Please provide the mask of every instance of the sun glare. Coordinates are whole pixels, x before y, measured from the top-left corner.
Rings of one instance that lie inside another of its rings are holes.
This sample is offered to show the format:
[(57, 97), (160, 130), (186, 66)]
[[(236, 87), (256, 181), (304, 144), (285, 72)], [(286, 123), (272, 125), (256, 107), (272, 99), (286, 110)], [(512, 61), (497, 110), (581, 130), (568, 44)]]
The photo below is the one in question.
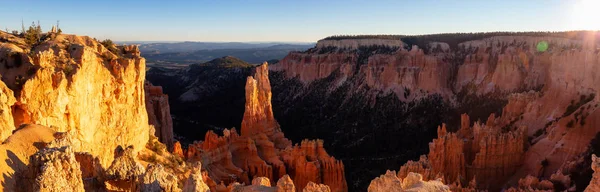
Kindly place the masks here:
[(571, 15), (572, 15), (571, 24), (574, 29), (591, 30), (600, 30), (600, 11), (597, 9), (600, 8), (600, 0), (579, 0), (577, 1), (573, 1), (574, 3)]

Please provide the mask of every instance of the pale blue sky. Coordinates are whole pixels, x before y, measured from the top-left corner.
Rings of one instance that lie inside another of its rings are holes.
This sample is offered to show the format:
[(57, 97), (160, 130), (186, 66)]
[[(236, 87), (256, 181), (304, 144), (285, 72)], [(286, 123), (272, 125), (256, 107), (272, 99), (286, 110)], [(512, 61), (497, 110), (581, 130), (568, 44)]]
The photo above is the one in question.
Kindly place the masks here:
[(170, 41), (281, 41), (313, 42), (330, 35), (343, 34), (423, 34), (457, 32), (514, 31), (556, 31), (580, 29), (594, 29), (587, 26), (577, 26), (573, 16), (578, 10), (574, 6), (579, 0), (525, 0), (521, 1), (505, 0), (437, 0), (410, 1), (390, 0), (371, 1), (361, 0), (297, 0), (254, 0), (236, 1), (214, 0), (161, 1), (155, 0), (105, 0), (101, 1), (77, 0), (48, 1), (44, 0), (0, 0), (0, 28), (12, 30), (21, 29), (21, 19), (28, 25), (33, 21), (39, 20), (46, 30), (59, 19), (63, 32), (90, 36), (102, 39), (108, 38), (118, 41), (153, 41), (157, 40)]

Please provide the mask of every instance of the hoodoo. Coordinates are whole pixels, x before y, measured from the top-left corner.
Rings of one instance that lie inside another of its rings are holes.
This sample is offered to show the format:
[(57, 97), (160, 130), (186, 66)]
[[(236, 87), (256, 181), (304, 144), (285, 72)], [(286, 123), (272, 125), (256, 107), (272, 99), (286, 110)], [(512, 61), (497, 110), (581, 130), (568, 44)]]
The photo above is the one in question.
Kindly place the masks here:
[[(209, 176), (216, 183), (222, 183), (229, 184), (235, 182), (251, 183), (255, 177), (265, 177), (271, 181), (275, 181), (287, 174), (291, 179), (298, 190), (302, 190), (311, 182), (328, 186), (333, 192), (348, 191), (345, 177), (343, 163), (328, 155), (323, 148), (323, 141), (315, 141), (307, 140), (298, 145), (292, 146), (291, 142), (285, 137), (273, 115), (271, 104), (271, 88), (268, 76), (268, 64), (264, 63), (254, 69), (253, 75), (247, 78), (246, 89), (246, 102), (241, 135), (234, 129), (224, 131), (222, 136), (218, 136), (212, 131), (207, 133), (204, 141), (198, 141), (188, 147), (187, 158), (193, 160), (201, 160), (207, 168)], [(215, 189), (216, 185), (211, 187)]]

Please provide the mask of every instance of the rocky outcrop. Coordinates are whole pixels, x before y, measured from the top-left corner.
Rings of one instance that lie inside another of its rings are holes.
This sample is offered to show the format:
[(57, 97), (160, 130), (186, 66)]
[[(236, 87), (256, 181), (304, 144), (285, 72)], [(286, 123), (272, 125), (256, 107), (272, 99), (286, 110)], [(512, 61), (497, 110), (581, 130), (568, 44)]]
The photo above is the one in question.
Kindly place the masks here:
[(176, 141), (173, 146), (172, 154), (182, 158), (184, 157), (184, 152), (181, 145), (179, 141)]
[[(271, 187), (270, 182), (267, 178), (259, 177), (254, 179), (252, 185), (245, 186), (241, 184), (236, 182), (231, 184), (227, 186), (221, 184), (216, 191), (224, 191), (247, 192), (296, 192), (296, 188), (295, 188), (294, 184), (288, 175), (285, 175), (279, 179), (275, 186)], [(313, 191), (316, 192), (318, 191)]]
[(409, 173), (407, 177), (403, 179), (397, 178), (395, 171), (390, 171), (388, 170), (385, 174), (371, 181), (371, 183), (368, 188), (368, 192), (391, 192), (414, 191), (424, 192), (429, 191), (450, 191), (449, 187), (445, 185), (439, 180), (424, 181), (421, 175), (417, 173)]
[[(142, 149), (148, 139), (149, 128), (144, 98), (145, 58), (140, 57), (136, 46), (114, 47), (110, 50), (95, 40), (89, 37), (60, 34), (52, 34), (34, 47), (21, 44), (18, 37), (14, 37), (15, 41), (4, 41), (0, 43), (0, 60), (2, 80), (14, 93), (16, 103), (12, 105), (13, 127), (26, 123), (43, 125), (61, 132), (74, 132), (75, 139), (80, 142), (76, 145), (71, 145), (74, 151), (88, 152), (94, 156), (98, 156), (102, 165), (106, 168), (113, 159), (113, 149), (120, 145), (126, 146), (133, 145), (137, 149)], [(11, 103), (11, 99), (6, 99), (5, 105)], [(3, 118), (2, 122), (9, 122), (9, 118)], [(2, 117), (6, 116), (9, 112), (4, 112)]]
[(279, 179), (276, 186), (276, 191), (279, 192), (295, 192), (296, 190), (294, 183), (292, 181), (288, 175), (285, 175)]
[(192, 169), (192, 172), (189, 177), (185, 183), (183, 188), (183, 192), (206, 192), (210, 191), (209, 187), (207, 185), (204, 181), (201, 170), (202, 170), (201, 163), (197, 161)]
[(14, 97), (13, 91), (8, 88), (4, 83), (5, 82), (0, 82), (0, 136), (0, 140), (3, 141), (11, 135), (15, 128), (14, 123), (12, 112), (12, 108), (11, 107), (15, 104), (16, 100)]
[(329, 192), (331, 191), (329, 187), (329, 186), (322, 184), (317, 184), (313, 182), (309, 182), (303, 190), (303, 192)]
[(370, 185), (369, 186), (368, 191), (372, 192), (377, 191), (402, 191), (403, 187), (402, 186), (402, 180), (396, 176), (396, 175), (395, 171), (390, 171), (388, 170), (385, 174), (379, 177), (372, 180)]
[(145, 173), (145, 168), (139, 163), (136, 160), (133, 152), (134, 150), (132, 146), (128, 147), (124, 149), (119, 146), (115, 151), (115, 158), (111, 165), (106, 171), (106, 182), (105, 182), (107, 189), (112, 190), (128, 190), (132, 191), (136, 189), (138, 180), (139, 182), (139, 176)]
[(144, 87), (145, 93), (146, 108), (148, 113), (148, 118), (149, 124), (154, 126), (155, 131), (155, 135), (159, 140), (160, 142), (165, 144), (170, 151), (174, 151), (174, 144), (173, 125), (170, 110), (168, 95), (164, 94), (161, 86), (153, 86), (150, 82), (146, 82)]
[(585, 190), (585, 192), (595, 192), (600, 191), (600, 158), (598, 158), (594, 153), (592, 156), (592, 168), (594, 172), (593, 177), (589, 184)]
[[(72, 150), (68, 147), (63, 147), (61, 148), (46, 148), (31, 156), (30, 165), (31, 169), (29, 173), (33, 173), (36, 174), (32, 191), (75, 191), (84, 192), (84, 185), (82, 179), (82, 174), (79, 163), (78, 163)], [(29, 186), (21, 186), (25, 188)]]
[(257, 177), (252, 180), (252, 185), (266, 186), (269, 187), (271, 186), (271, 183), (269, 179), (265, 177)]
[(142, 192), (147, 191), (152, 191), (173, 192), (181, 192), (181, 190), (178, 186), (178, 178), (171, 173), (166, 171), (163, 165), (159, 164), (152, 164), (154, 165), (149, 165), (144, 174), (140, 176), (140, 180), (138, 190)]

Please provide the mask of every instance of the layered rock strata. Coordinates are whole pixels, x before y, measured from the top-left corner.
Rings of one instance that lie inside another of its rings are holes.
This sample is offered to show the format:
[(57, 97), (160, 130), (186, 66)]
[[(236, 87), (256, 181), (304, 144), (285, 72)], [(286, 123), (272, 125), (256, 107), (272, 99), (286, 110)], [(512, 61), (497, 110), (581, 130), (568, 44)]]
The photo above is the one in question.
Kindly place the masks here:
[[(301, 81), (307, 84), (313, 81), (327, 77), (336, 71), (341, 74), (337, 77), (340, 81), (345, 81), (354, 76), (364, 77), (363, 83), (374, 89), (385, 91), (391, 90), (401, 95), (409, 88), (413, 94), (422, 92), (448, 94), (451, 89), (459, 90), (466, 86), (471, 85), (475, 86), (476, 91), (482, 93), (498, 90), (503, 91), (512, 91), (523, 88), (532, 88), (546, 84), (553, 79), (549, 76), (554, 72), (549, 69), (550, 64), (565, 65), (557, 59), (561, 57), (575, 58), (576, 55), (565, 55), (565, 52), (573, 52), (578, 55), (595, 49), (594, 40), (578, 40), (556, 37), (512, 36), (492, 36), (492, 37), (460, 42), (453, 48), (445, 42), (431, 42), (424, 47), (411, 46), (399, 39), (395, 40), (373, 39), (362, 39), (320, 40), (314, 48), (304, 52), (292, 52), (277, 64), (272, 66), (271, 70), (282, 71), (290, 78), (298, 77)], [(543, 51), (537, 49), (538, 43), (548, 43), (551, 49), (543, 50), (544, 54), (535, 54)]]

